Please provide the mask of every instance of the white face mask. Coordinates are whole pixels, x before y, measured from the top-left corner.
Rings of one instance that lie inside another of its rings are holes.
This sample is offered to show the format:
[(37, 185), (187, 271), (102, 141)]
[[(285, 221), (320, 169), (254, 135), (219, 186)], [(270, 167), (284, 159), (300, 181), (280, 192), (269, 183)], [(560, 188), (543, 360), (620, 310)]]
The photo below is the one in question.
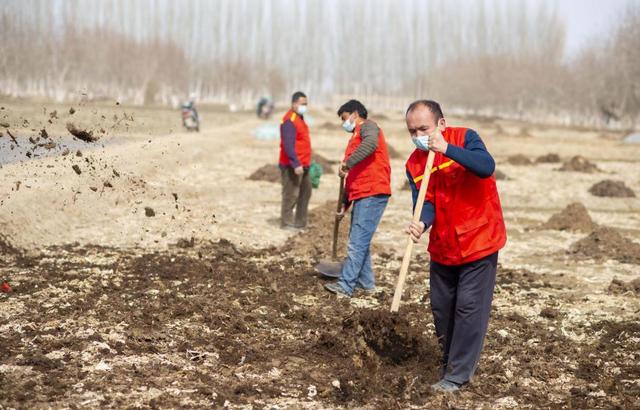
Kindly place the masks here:
[(417, 148), (423, 151), (427, 151), (429, 150), (428, 146), (429, 136), (427, 135), (423, 135), (419, 136), (417, 135), (413, 135), (412, 137), (412, 141)]
[(299, 105), (296, 111), (299, 115), (304, 115), (307, 111), (307, 105)]
[(348, 119), (342, 124), (343, 129), (347, 132), (353, 132), (355, 128), (356, 124), (355, 123), (355, 119), (353, 122)]

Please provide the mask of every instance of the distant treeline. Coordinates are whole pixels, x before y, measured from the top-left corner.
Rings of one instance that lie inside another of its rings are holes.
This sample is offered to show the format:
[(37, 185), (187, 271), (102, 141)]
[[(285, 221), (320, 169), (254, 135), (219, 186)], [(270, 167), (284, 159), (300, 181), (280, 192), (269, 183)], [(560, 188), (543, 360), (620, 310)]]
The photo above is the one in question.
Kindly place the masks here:
[(215, 1), (127, 0), (4, 0), (0, 16), (0, 93), (15, 96), (43, 95), (59, 100), (72, 99), (84, 92), (90, 98), (110, 98), (137, 103), (171, 103), (195, 92), (201, 100), (247, 106), (266, 94), (282, 103), (297, 88), (306, 91), (314, 103), (328, 103), (334, 95), (352, 95), (366, 102), (368, 97), (386, 110), (384, 95), (392, 102), (420, 97), (437, 98), (448, 106), (471, 113), (493, 116), (498, 115), (564, 123), (619, 127), (633, 127), (640, 115), (640, 7), (632, 7), (622, 18), (613, 32), (570, 61), (564, 58), (565, 25), (543, 1), (534, 7), (518, 1), (412, 0), (219, 0)]

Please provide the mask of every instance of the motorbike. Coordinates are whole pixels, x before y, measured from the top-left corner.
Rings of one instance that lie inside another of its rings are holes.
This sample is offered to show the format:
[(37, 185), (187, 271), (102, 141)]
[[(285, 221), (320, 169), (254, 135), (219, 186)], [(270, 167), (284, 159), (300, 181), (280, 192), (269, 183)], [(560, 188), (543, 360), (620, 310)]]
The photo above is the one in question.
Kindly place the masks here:
[(182, 119), (183, 125), (187, 131), (194, 131), (199, 132), (199, 118), (194, 106), (192, 103), (186, 103), (181, 106)]

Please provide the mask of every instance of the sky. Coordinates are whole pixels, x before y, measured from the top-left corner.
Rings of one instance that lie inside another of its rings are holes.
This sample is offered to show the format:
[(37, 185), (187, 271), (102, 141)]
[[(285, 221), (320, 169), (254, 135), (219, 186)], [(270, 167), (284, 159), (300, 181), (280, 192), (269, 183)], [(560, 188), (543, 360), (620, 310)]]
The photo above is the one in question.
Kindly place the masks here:
[[(612, 28), (616, 26), (619, 19), (629, 5), (633, 4), (640, 7), (640, 0), (545, 0), (552, 6), (556, 6), (560, 16), (565, 20), (567, 29), (566, 46), (566, 54), (569, 58), (574, 55), (583, 47), (587, 45), (593, 38), (605, 36)], [(546, 1), (544, 0), (526, 0), (531, 4), (535, 4), (540, 1)]]

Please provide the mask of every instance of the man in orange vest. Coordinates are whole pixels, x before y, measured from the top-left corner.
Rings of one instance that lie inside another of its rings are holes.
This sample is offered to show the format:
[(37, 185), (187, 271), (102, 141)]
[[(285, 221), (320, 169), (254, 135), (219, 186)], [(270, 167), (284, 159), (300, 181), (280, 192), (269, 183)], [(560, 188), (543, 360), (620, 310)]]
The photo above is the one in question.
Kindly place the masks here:
[[(285, 229), (303, 229), (307, 223), (307, 214), (309, 201), (311, 196), (312, 188), (309, 172), (312, 152), (309, 129), (304, 119), (304, 115), (307, 111), (307, 96), (299, 91), (292, 94), (291, 107), (282, 118), (280, 129), (281, 139), (280, 146), (279, 167), (281, 171), (282, 189), (281, 222), (281, 227)], [(295, 207), (295, 221), (293, 214)]]
[[(420, 100), (409, 105), (406, 114), (406, 124), (416, 149), (406, 162), (406, 169), (413, 195), (414, 208), (424, 172), (431, 172), (429, 183), (420, 222), (410, 224), (406, 231), (416, 243), (423, 233), (431, 226), (428, 249), (430, 256), (430, 299), (437, 337), (443, 350), (442, 379), (431, 387), (435, 390), (451, 392), (470, 382), (478, 363), (488, 325), (496, 274), (498, 251), (506, 244), (506, 231), (494, 175), (495, 163), (478, 134), (472, 129), (448, 127), (440, 106), (436, 101)], [(428, 150), (436, 152), (433, 169), (424, 171)]]
[(339, 108), (337, 113), (343, 122), (343, 129), (352, 134), (350, 138), (339, 173), (340, 176), (346, 176), (345, 185), (345, 196), (342, 209), (338, 214), (339, 219), (343, 217), (347, 209), (352, 205), (351, 223), (347, 256), (342, 268), (339, 281), (325, 285), (326, 289), (340, 296), (351, 297), (356, 288), (368, 293), (375, 292), (375, 283), (370, 254), (370, 243), (379, 223), (391, 194), (390, 183), (390, 166), (386, 143), (383, 132), (375, 122), (367, 119), (368, 113), (363, 104), (356, 100), (350, 100)]

